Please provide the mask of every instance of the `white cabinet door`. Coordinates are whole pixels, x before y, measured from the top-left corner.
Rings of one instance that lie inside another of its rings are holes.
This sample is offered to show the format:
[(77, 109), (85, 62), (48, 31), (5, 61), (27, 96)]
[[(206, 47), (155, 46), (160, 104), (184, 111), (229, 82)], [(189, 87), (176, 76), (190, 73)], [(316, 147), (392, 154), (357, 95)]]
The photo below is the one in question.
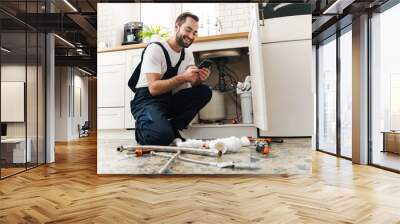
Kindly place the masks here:
[(130, 107), (130, 103), (134, 96), (134, 94), (128, 86), (128, 82), (134, 70), (139, 63), (141, 58), (141, 54), (143, 50), (144, 49), (133, 49), (135, 50), (130, 50), (126, 52), (126, 56), (125, 81), (124, 83), (125, 87), (125, 128), (135, 128), (135, 121), (131, 113)]
[(263, 58), (261, 47), (261, 37), (259, 24), (258, 13), (258, 5), (255, 3), (253, 3), (251, 9), (252, 9), (251, 14), (250, 30), (248, 39), (250, 67), (252, 88), (253, 113), (254, 121), (255, 126), (263, 130), (267, 130), (268, 125), (267, 118), (267, 102), (264, 77)]
[(264, 26), (261, 27), (261, 31), (262, 43), (267, 43), (288, 41), (297, 40), (308, 40), (312, 38), (312, 28), (311, 15), (297, 15), (293, 16), (289, 16), (281, 17), (266, 19), (264, 21)]
[(261, 131), (259, 134), (269, 136), (313, 136), (314, 121), (313, 117), (314, 113), (314, 100), (312, 84), (312, 66), (311, 15), (297, 15), (293, 16), (273, 18), (264, 20), (262, 47), (263, 62), (265, 78), (265, 87), (267, 95), (268, 108), (267, 112), (269, 120), (267, 131)]
[(98, 85), (97, 90), (97, 99), (98, 107), (124, 107), (124, 99), (125, 87), (124, 83), (125, 77), (125, 65), (121, 64), (122, 65), (114, 65), (98, 66), (97, 85)]
[(302, 40), (300, 41), (279, 42), (267, 44), (263, 44), (262, 48), (263, 50), (266, 82), (266, 86), (268, 105), (269, 131), (260, 133), (263, 135), (270, 136), (311, 136), (313, 133), (314, 123), (313, 119), (314, 111), (314, 102), (313, 98), (311, 58), (312, 50), (312, 45), (311, 40)]
[(98, 108), (97, 111), (97, 115), (98, 119), (97, 126), (99, 130), (104, 129), (123, 129), (124, 127), (124, 108), (120, 107), (121, 108), (117, 108), (113, 107), (115, 108)]

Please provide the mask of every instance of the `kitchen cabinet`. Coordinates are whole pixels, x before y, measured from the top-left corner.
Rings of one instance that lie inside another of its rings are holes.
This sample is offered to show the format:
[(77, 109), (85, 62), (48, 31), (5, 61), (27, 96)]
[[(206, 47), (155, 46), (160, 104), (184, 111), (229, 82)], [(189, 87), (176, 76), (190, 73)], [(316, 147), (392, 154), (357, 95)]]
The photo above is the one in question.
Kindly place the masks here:
[(123, 112), (124, 114), (125, 94), (124, 88), (125, 74), (125, 52), (108, 52), (110, 53), (98, 54), (97, 79), (97, 109), (98, 129), (120, 129), (124, 128), (124, 119)]
[(250, 68), (251, 74), (253, 110), (253, 118), (255, 126), (262, 130), (267, 130), (268, 128), (267, 114), (268, 104), (266, 96), (265, 85), (265, 78), (264, 71), (263, 58), (261, 46), (261, 36), (258, 15), (258, 7), (256, 4), (252, 4), (251, 10), (250, 26), (250, 30), (248, 38), (249, 54)]
[(97, 105), (99, 108), (120, 107), (124, 107), (124, 88), (125, 66), (125, 52), (112, 52), (98, 55), (98, 63), (97, 86), (98, 84), (97, 93)]
[[(246, 54), (241, 56), (238, 62), (229, 65), (230, 68), (236, 71), (237, 75), (238, 81), (243, 82), (246, 75), (250, 75), (251, 78), (252, 88), (253, 123), (249, 124), (230, 124), (208, 123), (195, 124), (190, 125), (188, 129), (183, 131), (184, 136), (191, 138), (204, 138), (204, 139), (225, 137), (234, 135), (235, 136), (257, 136), (257, 127), (264, 130), (267, 128), (266, 105), (266, 100), (264, 82), (264, 74), (263, 72), (261, 50), (260, 33), (256, 31), (251, 31), (246, 36), (231, 40), (223, 40), (194, 43), (191, 49), (195, 56), (201, 52), (207, 52), (216, 50), (235, 49), (240, 49), (241, 52), (246, 52)], [(211, 86), (215, 86), (217, 82), (216, 78), (211, 76), (218, 75), (216, 70), (211, 75), (209, 79), (210, 83), (207, 83)], [(225, 94), (225, 108), (235, 108), (234, 106), (234, 102), (227, 100), (230, 98)], [(226, 110), (226, 118), (230, 118), (234, 116), (229, 109)], [(259, 22), (254, 19), (254, 23)], [(246, 63), (247, 59), (249, 63)]]
[(289, 16), (265, 19), (262, 26), (260, 26), (261, 34), (261, 43), (283, 42), (287, 42), (297, 40), (310, 40), (312, 37), (312, 30), (311, 15), (297, 15), (293, 16)]
[[(143, 48), (142, 48), (123, 51), (100, 53), (98, 55), (98, 75), (97, 79), (98, 85), (98, 93), (97, 97), (98, 103), (98, 129), (130, 129), (135, 127), (135, 122), (130, 111), (130, 102), (133, 98), (134, 94), (127, 85), (128, 81), (132, 74), (134, 69), (140, 61), (141, 53)], [(103, 120), (107, 118), (107, 122)]]
[(260, 21), (261, 40), (261, 51), (264, 76), (264, 85), (266, 92), (266, 98), (267, 106), (266, 111), (268, 119), (268, 130), (261, 130), (261, 135), (270, 136), (291, 136), (295, 137), (312, 136), (314, 131), (314, 91), (312, 72), (312, 29), (311, 14), (309, 15), (298, 15), (264, 19), (264, 21)]
[(125, 65), (108, 65), (99, 67), (99, 72), (97, 76), (98, 92), (97, 97), (98, 95), (98, 107), (102, 108), (113, 107), (124, 107), (124, 86), (123, 86), (125, 79)]
[(112, 107), (108, 108), (98, 108), (97, 113), (98, 121), (97, 125), (98, 129), (123, 129), (124, 127), (124, 108), (122, 107)]
[(312, 49), (311, 40), (301, 41), (279, 42), (268, 44), (262, 44), (262, 51), (266, 57), (262, 57), (265, 70), (265, 86), (268, 105), (267, 111), (269, 124), (269, 130), (262, 131), (263, 135), (274, 136), (311, 136), (313, 133), (314, 106), (312, 86), (311, 57), (306, 57), (308, 51), (311, 54)]
[(125, 94), (124, 113), (125, 120), (124, 127), (127, 129), (135, 128), (135, 121), (131, 113), (130, 107), (130, 103), (134, 96), (134, 94), (131, 90), (127, 85), (130, 78), (133, 72), (136, 67), (140, 62), (141, 56), (143, 49), (144, 48), (139, 48), (141, 49), (135, 49), (126, 51), (126, 61), (125, 76), (124, 85), (125, 83), (124, 90)]

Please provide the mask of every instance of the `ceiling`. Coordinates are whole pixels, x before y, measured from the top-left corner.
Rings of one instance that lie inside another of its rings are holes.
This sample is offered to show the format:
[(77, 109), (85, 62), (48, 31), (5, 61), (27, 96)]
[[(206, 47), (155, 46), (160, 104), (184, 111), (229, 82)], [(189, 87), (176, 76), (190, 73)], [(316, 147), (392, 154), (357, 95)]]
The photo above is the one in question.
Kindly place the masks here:
[[(7, 55), (10, 58), (23, 58), (22, 55), (28, 54), (28, 58), (31, 58), (30, 53), (35, 51), (35, 46), (28, 44), (25, 51), (25, 32), (53, 32), (57, 35), (55, 39), (55, 45), (56, 65), (65, 66), (77, 66), (88, 71), (93, 74), (96, 74), (96, 64), (97, 34), (96, 30), (97, 24), (97, 0), (68, 0), (68, 3), (62, 0), (47, 0), (47, 6), (45, 0), (0, 0), (0, 21), (2, 33), (2, 44), (13, 51)], [(31, 39), (29, 33), (27, 40)]]

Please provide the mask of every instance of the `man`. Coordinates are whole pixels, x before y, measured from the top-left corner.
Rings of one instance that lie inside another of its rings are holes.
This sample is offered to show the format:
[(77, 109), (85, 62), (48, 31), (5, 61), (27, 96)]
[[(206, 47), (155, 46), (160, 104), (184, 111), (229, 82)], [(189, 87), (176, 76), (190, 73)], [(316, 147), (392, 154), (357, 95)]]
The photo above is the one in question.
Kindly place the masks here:
[(154, 43), (148, 45), (144, 52), (139, 79), (136, 88), (135, 96), (131, 103), (131, 111), (136, 121), (136, 127), (135, 134), (137, 142), (142, 145), (168, 145), (176, 138), (182, 138), (178, 131), (185, 128), (199, 111), (203, 107), (210, 101), (212, 93), (209, 87), (200, 83), (208, 78), (210, 73), (207, 68), (200, 69), (194, 65), (194, 61), (193, 54), (185, 49), (191, 45), (197, 35), (199, 18), (197, 16), (186, 12), (178, 16), (175, 23), (174, 32), (169, 39), (158, 44)]

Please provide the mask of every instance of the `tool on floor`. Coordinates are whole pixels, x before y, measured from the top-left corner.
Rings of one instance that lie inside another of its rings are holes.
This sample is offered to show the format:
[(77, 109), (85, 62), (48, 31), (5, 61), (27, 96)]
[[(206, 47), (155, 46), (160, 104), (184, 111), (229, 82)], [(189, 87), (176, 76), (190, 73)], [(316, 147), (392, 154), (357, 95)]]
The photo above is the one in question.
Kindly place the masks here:
[(166, 152), (173, 152), (178, 153), (176, 152), (181, 151), (181, 153), (185, 153), (199, 155), (216, 157), (220, 157), (222, 155), (222, 151), (219, 151), (215, 149), (205, 149), (191, 148), (185, 147), (167, 146), (145, 145), (137, 145), (133, 146), (121, 146), (117, 147), (117, 151), (121, 152), (126, 151), (133, 153), (138, 157), (142, 156), (151, 152), (151, 151)]
[(178, 151), (177, 153), (170, 157), (170, 158), (166, 164), (160, 169), (158, 173), (161, 174), (165, 173), (174, 160), (181, 154), (181, 151)]
[[(226, 168), (245, 169), (250, 170), (259, 169), (259, 167), (253, 164), (243, 163), (241, 163), (233, 161), (225, 162), (210, 162), (192, 159), (187, 158), (180, 155), (178, 155), (177, 158), (182, 161), (187, 162), (204, 165), (213, 166), (220, 168)], [(151, 152), (151, 155), (163, 157), (168, 158), (173, 158), (176, 154), (172, 156), (163, 153)]]
[(282, 143), (284, 142), (283, 139), (273, 138), (261, 138), (249, 137), (250, 142), (261, 142), (276, 143)]
[(266, 142), (256, 142), (256, 151), (264, 155), (268, 155), (269, 154), (271, 150), (270, 145), (270, 143)]
[(214, 139), (214, 140), (207, 141), (192, 139), (188, 139), (184, 142), (180, 141), (179, 140), (175, 142), (176, 145), (180, 147), (199, 148), (204, 148), (215, 149), (219, 151), (222, 151), (222, 155), (223, 154), (228, 151), (229, 152), (236, 152), (241, 149), (240, 148), (244, 146), (248, 146), (251, 144), (248, 138), (249, 137), (244, 136), (240, 138), (234, 136), (230, 136), (232, 137)]

